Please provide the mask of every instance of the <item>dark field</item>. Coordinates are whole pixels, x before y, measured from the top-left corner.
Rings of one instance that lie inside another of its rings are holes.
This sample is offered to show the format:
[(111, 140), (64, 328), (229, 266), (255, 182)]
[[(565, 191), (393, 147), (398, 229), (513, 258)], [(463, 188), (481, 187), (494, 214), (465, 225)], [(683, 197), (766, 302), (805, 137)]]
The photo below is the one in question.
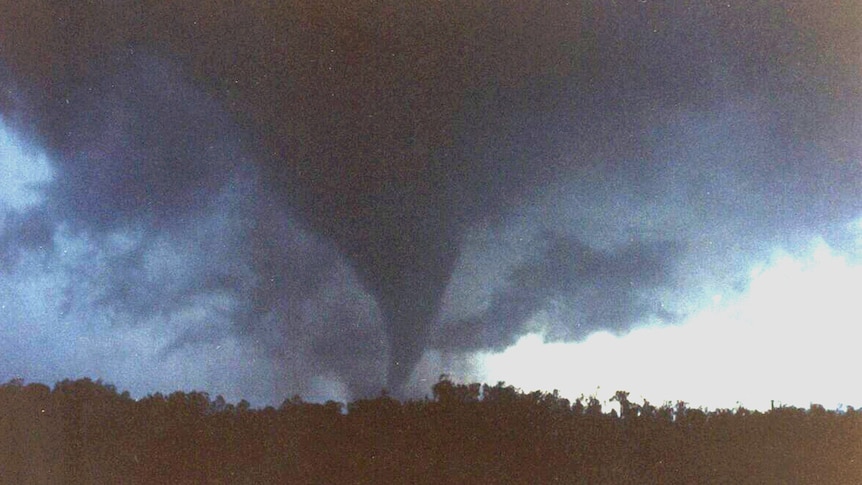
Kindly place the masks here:
[(436, 483), (777, 483), (858, 484), (862, 478), (862, 412), (850, 408), (840, 413), (814, 405), (807, 410), (782, 406), (763, 413), (744, 409), (707, 411), (687, 408), (684, 402), (657, 406), (629, 402), (627, 392), (616, 395), (621, 412), (604, 410), (593, 397), (571, 402), (552, 393), (523, 393), (511, 386), (461, 385), (442, 378), (426, 400), (402, 402), (386, 396), (349, 403), (308, 404), (296, 397), (276, 408), (252, 409), (243, 401), (235, 405), (199, 392), (150, 395), (137, 401), (109, 385), (85, 379), (58, 383), (54, 388), (12, 381), (0, 387), (0, 471), (3, 483)]

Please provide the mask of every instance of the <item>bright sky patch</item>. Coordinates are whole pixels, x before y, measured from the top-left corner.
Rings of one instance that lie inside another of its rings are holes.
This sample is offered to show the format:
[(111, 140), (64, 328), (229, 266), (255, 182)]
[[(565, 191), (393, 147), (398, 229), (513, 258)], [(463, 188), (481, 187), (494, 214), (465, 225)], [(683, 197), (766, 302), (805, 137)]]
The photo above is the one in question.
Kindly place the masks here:
[(20, 211), (39, 204), (44, 200), (40, 190), (53, 179), (53, 171), (46, 155), (36, 150), (27, 148), (15, 133), (9, 130), (0, 116), (0, 208), (6, 207)]
[(594, 394), (606, 401), (617, 390), (630, 390), (634, 399), (646, 398), (654, 403), (679, 400), (710, 409), (741, 406), (767, 410), (772, 403), (806, 407), (813, 402), (832, 408), (862, 404), (862, 392), (857, 385), (858, 328), (862, 312), (859, 290), (862, 286), (862, 266), (850, 264), (844, 255), (837, 253), (821, 240), (808, 253), (798, 258), (780, 251), (767, 263), (751, 272), (749, 290), (735, 300), (722, 303), (717, 298), (713, 307), (704, 309), (677, 326), (657, 326), (637, 329), (624, 336), (598, 333), (579, 343), (543, 343), (541, 335), (526, 335), (504, 352), (481, 356), (486, 380), (492, 383), (501, 380), (525, 389), (558, 389), (569, 397)]

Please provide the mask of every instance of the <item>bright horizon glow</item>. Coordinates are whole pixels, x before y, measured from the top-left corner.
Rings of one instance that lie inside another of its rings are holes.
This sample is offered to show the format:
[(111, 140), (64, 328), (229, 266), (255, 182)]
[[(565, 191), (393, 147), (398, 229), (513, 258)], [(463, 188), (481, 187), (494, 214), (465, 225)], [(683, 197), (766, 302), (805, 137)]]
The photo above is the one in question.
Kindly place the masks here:
[(601, 331), (578, 343), (545, 343), (541, 334), (529, 334), (501, 353), (479, 353), (479, 373), (488, 384), (503, 381), (525, 391), (558, 389), (562, 397), (594, 396), (605, 402), (618, 390), (630, 391), (630, 401), (641, 403), (645, 398), (655, 405), (682, 400), (694, 407), (769, 409), (772, 403), (808, 408), (813, 402), (831, 409), (862, 405), (862, 388), (858, 387), (857, 330), (862, 312), (859, 290), (862, 286), (862, 265), (851, 263), (819, 239), (802, 258), (777, 251), (769, 262), (751, 271), (748, 290), (735, 300), (716, 295), (711, 305), (678, 325), (641, 327), (621, 337)]

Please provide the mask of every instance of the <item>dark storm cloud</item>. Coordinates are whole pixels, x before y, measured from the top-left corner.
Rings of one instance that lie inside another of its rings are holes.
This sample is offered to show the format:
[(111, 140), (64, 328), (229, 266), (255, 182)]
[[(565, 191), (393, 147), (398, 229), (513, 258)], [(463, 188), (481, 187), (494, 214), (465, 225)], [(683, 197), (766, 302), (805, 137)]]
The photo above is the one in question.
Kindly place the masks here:
[[(357, 367), (386, 368), (374, 359), (385, 358), (376, 316), (351, 288), (358, 285), (342, 275), (347, 268), (332, 245), (309, 233), (260, 181), (257, 168), (251, 165), (242, 133), (220, 105), (207, 98), (171, 61), (151, 54), (123, 52), (120, 59), (113, 59), (69, 89), (69, 115), (50, 121), (61, 128), (48, 143), (55, 180), (41, 189), (44, 201), (39, 208), (5, 213), (2, 234), (3, 271), (25, 253), (43, 252), (47, 267), (60, 271), (54, 278), (72, 277), (72, 281), (54, 283), (60, 287), (58, 317), (85, 334), (95, 320), (108, 319), (112, 327), (108, 334), (153, 326), (164, 335), (174, 335), (158, 353), (158, 360), (191, 359), (199, 349), (221, 348), (235, 339), (259, 351), (273, 362), (258, 364), (258, 373), (273, 364), (284, 369), (279, 376), (281, 393), (303, 392), (315, 373), (328, 372), (344, 377), (348, 389), (358, 395), (378, 391), (383, 384), (382, 372), (358, 372)], [(350, 348), (352, 362), (326, 354), (317, 359), (319, 342), (343, 336), (363, 352)], [(333, 312), (345, 315), (331, 320), (340, 327), (337, 331), (320, 323)], [(260, 400), (279, 400), (279, 391), (271, 388)], [(83, 244), (86, 248), (66, 254), (69, 244)], [(52, 247), (54, 237), (72, 241)], [(11, 160), (7, 162), (27, 167), (28, 160)]]
[(0, 272), (14, 267), (23, 252), (36, 250), (51, 251), (53, 244), (52, 235), (54, 229), (44, 211), (31, 209), (23, 212), (12, 211), (4, 215), (0, 212), (0, 226), (2, 230), (0, 234)]
[[(22, 125), (43, 143), (59, 168), (49, 210), (78, 230), (108, 237), (118, 231), (143, 231), (141, 238), (112, 265), (110, 302), (127, 302), (137, 312), (199, 293), (229, 292), (236, 301), (232, 319), (240, 334), (279, 345), (302, 341), (313, 300), (326, 302), (316, 315), (333, 320), (307, 347), (335, 372), (359, 378), (347, 363), (355, 347), (334, 345), (346, 335), (373, 342), (367, 324), (378, 319), (361, 298), (343, 307), (330, 301), (356, 283), (345, 275), (345, 256), (365, 289), (373, 295), (387, 334), (389, 386), (401, 388), (432, 337), (432, 325), (469, 230), (484, 223), (504, 225), (525, 205), (532, 206), (551, 187), (573, 189), (564, 195), (579, 200), (544, 225), (591, 224), (597, 231), (568, 226), (581, 237), (546, 237), (541, 252), (510, 269), (507, 283), (480, 318), (454, 318), (462, 324), (445, 342), (466, 338), (470, 348), (503, 345), (549, 298), (570, 299), (582, 325), (622, 330), (656, 311), (646, 293), (670, 284), (674, 258), (698, 258), (698, 232), (718, 233), (727, 226), (756, 238), (806, 229), (816, 234), (858, 217), (860, 112), (859, 7), (853, 2), (837, 3), (829, 13), (813, 4), (762, 2), (755, 6), (720, 2), (552, 2), (499, 4), (492, 2), (340, 2), (275, 4), (223, 2), (74, 3), (0, 0), (0, 56), (15, 80), (15, 96), (4, 90), (3, 107), (20, 98), (26, 107)], [(201, 251), (185, 250), (177, 271), (162, 271), (169, 284), (147, 279), (144, 260), (160, 241), (172, 249), (201, 244)], [(754, 103), (759, 117), (753, 122), (730, 113), (715, 123), (701, 113), (726, 112), (734, 104)], [(200, 228), (229, 201), (237, 206), (226, 222)], [(231, 184), (252, 177), (254, 189), (232, 192)], [(676, 215), (690, 225), (664, 234)], [(608, 234), (631, 243), (601, 244)], [(630, 234), (615, 221), (633, 220)], [(206, 338), (192, 330), (184, 343)], [(242, 172), (254, 162), (254, 175)]]
[[(96, 247), (119, 246), (104, 258), (103, 265), (80, 265), (81, 277), (101, 281), (98, 292), (70, 289), (67, 299), (94, 305), (94, 309), (117, 311), (135, 322), (149, 315), (166, 315), (179, 309), (197, 296), (220, 291), (241, 294), (249, 292), (243, 285), (242, 254), (237, 254), (239, 262), (230, 258), (247, 231), (237, 219), (250, 212), (240, 198), (255, 196), (243, 187), (254, 176), (242, 154), (239, 138), (223, 109), (188, 82), (172, 62), (143, 53), (126, 52), (99, 65), (76, 82), (66, 84), (60, 106), (35, 121), (45, 123), (48, 118), (56, 129), (39, 134), (51, 138), (47, 145), (53, 164), (55, 182), (46, 188), (47, 205), (19, 224), (14, 217), (9, 221), (24, 232), (4, 231), (4, 239), (24, 248), (50, 240), (59, 223)], [(159, 250), (181, 254), (169, 272), (151, 270), (152, 262)]]
[(435, 342), (438, 348), (449, 350), (478, 350), (486, 348), (501, 350), (515, 343), (520, 336), (529, 331), (524, 325), (541, 312), (555, 307), (563, 313), (552, 320), (558, 322), (555, 327), (542, 329), (550, 339), (579, 340), (598, 330), (606, 329), (621, 333), (652, 316), (671, 322), (674, 316), (663, 309), (657, 290), (672, 288), (677, 284), (673, 272), (682, 249), (679, 244), (668, 242), (636, 242), (614, 250), (598, 250), (587, 245), (575, 236), (544, 231), (532, 241), (534, 252), (510, 270), (502, 286), (491, 295), (489, 304), (481, 313), (465, 320), (444, 323)]
[(170, 62), (153, 58), (143, 53), (127, 53), (128, 58), (109, 62), (95, 72), (90, 72), (66, 94), (68, 106), (57, 108), (70, 112), (59, 124), (63, 134), (56, 158), (60, 163), (56, 198), (65, 201), (59, 208), (66, 218), (81, 221), (89, 227), (100, 230), (130, 223), (157, 226), (175, 224), (186, 216), (193, 216), (213, 200), (236, 166), (242, 162), (228, 118), (214, 102), (186, 82)]

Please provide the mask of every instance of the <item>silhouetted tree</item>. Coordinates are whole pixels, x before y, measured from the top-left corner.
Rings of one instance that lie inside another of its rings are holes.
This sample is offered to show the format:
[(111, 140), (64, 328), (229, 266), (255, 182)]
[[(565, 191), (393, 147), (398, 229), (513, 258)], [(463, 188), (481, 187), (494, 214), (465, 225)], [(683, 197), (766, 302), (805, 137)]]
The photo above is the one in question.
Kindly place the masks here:
[(620, 413), (604, 413), (596, 396), (577, 398), (573, 404), (555, 392), (523, 392), (501, 382), (495, 385), (457, 384), (444, 377), (432, 388), (434, 399), (400, 402), (387, 394), (343, 404), (331, 401), (324, 404), (305, 403), (298, 395), (276, 408), (253, 409), (246, 400), (234, 405), (199, 391), (149, 395), (137, 401), (108, 384), (87, 379), (59, 381), (54, 388), (14, 380), (0, 386), (0, 481), (7, 483), (550, 483), (698, 483), (857, 483), (862, 473), (862, 414), (851, 408), (839, 413), (814, 404), (807, 410), (785, 406), (763, 413), (742, 408), (708, 411), (688, 408), (682, 401), (657, 408), (645, 400), (641, 406), (630, 402), (628, 392), (618, 391), (612, 399), (620, 404)]

